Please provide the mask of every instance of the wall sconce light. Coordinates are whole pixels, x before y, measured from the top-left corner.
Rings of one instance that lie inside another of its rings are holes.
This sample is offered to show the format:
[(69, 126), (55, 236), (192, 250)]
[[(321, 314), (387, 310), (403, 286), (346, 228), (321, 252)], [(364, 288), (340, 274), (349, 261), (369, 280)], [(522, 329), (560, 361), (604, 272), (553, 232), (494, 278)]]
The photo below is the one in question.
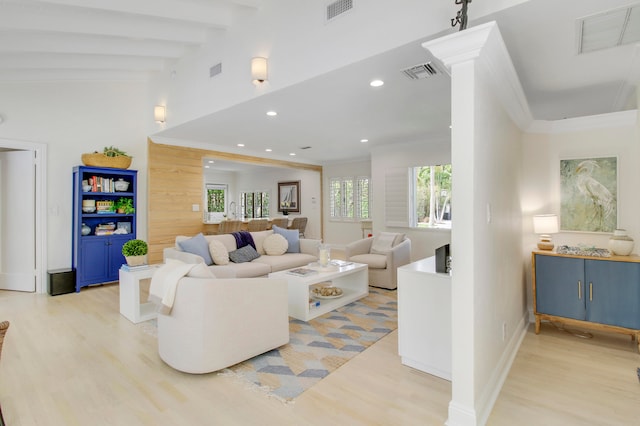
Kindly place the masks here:
[(166, 115), (166, 111), (165, 106), (157, 105), (154, 108), (154, 120), (158, 123), (164, 123), (165, 121)]
[(553, 214), (549, 214), (545, 215), (537, 215), (533, 216), (533, 221), (534, 233), (540, 234), (540, 239), (537, 245), (540, 250), (553, 250), (554, 246), (550, 234), (557, 233), (559, 232), (557, 215)]
[(252, 81), (254, 85), (258, 85), (264, 83), (267, 79), (267, 58), (261, 57), (254, 57), (251, 61), (251, 69)]

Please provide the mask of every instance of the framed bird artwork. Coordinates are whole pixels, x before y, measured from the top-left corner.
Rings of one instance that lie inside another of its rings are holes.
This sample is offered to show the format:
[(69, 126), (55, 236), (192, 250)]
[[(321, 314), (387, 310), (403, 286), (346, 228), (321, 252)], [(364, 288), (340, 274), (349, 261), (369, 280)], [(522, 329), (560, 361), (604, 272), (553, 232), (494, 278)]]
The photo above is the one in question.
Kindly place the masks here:
[(613, 232), (617, 227), (618, 205), (617, 169), (618, 161), (617, 157), (601, 157), (597, 158), (560, 159), (560, 228), (564, 231), (598, 232), (609, 233)]

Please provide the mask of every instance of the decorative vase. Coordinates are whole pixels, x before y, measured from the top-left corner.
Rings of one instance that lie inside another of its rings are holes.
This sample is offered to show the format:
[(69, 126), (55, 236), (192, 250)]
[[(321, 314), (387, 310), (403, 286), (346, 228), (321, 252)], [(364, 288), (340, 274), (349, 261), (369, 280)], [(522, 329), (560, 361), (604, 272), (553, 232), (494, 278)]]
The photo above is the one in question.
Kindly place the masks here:
[(318, 256), (318, 262), (322, 267), (326, 267), (329, 265), (330, 257), (330, 246), (326, 244), (321, 244), (319, 245)]
[(119, 192), (125, 192), (127, 191), (129, 186), (129, 182), (125, 181), (121, 178), (114, 182), (114, 184), (115, 190)]
[(144, 265), (146, 262), (146, 255), (141, 255), (137, 256), (125, 256), (126, 261), (129, 266), (137, 266)]
[(628, 256), (632, 252), (634, 245), (634, 240), (628, 236), (626, 230), (622, 229), (616, 229), (613, 234), (609, 241), (609, 250), (615, 255), (624, 256)]
[(84, 236), (89, 235), (91, 232), (91, 228), (87, 225), (84, 223), (82, 223), (81, 234)]

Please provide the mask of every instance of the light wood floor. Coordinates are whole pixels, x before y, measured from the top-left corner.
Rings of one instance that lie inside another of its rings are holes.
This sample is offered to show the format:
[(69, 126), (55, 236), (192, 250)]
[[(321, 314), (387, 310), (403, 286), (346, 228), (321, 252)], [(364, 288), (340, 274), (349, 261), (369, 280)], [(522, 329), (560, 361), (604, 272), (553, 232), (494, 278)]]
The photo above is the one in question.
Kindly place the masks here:
[[(449, 382), (402, 366), (397, 355), (397, 333), (390, 334), (297, 398), (294, 404), (285, 404), (247, 387), (240, 380), (215, 374), (192, 375), (176, 372), (158, 358), (156, 339), (145, 332), (145, 323), (134, 325), (119, 314), (117, 284), (83, 289), (79, 294), (51, 296), (0, 291), (0, 320), (11, 320), (0, 363), (0, 400), (7, 425), (159, 425), (441, 425), (446, 421), (451, 389)], [(634, 344), (623, 336), (599, 335), (591, 340), (579, 339), (545, 325), (540, 335), (528, 333), (488, 423), (494, 425), (640, 425), (640, 386), (634, 370), (640, 363)]]

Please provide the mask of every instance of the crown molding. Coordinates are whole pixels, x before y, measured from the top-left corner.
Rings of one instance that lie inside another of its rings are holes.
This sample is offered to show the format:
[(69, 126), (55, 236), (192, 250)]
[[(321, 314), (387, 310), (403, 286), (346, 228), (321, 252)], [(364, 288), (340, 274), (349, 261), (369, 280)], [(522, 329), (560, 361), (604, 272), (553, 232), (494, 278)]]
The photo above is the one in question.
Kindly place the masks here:
[(603, 114), (558, 120), (534, 120), (526, 130), (527, 133), (533, 133), (556, 134), (569, 133), (599, 129), (619, 127), (629, 127), (638, 125), (638, 109)]
[(527, 100), (505, 44), (496, 22), (494, 21), (451, 34), (441, 38), (423, 43), (423, 47), (431, 52), (436, 58), (440, 60), (450, 73), (454, 65), (468, 61), (476, 60), (487, 68), (487, 74), (497, 95), (506, 111), (514, 122), (523, 130), (529, 127), (533, 119)]

